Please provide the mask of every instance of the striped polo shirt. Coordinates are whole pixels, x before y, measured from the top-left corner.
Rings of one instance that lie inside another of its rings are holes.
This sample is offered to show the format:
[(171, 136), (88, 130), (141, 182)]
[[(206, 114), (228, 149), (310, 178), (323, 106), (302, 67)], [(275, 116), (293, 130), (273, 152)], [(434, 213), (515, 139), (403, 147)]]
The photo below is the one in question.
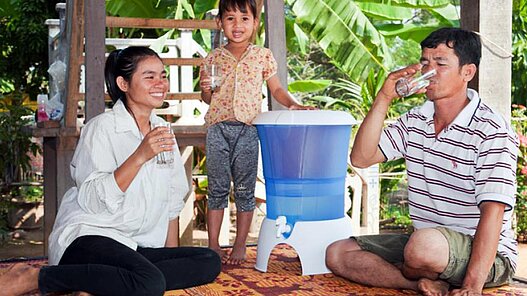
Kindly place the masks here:
[(498, 252), (509, 259), (515, 271), (518, 257), (517, 245), (511, 225), (516, 191), (516, 160), (519, 142), (515, 133), (504, 119), (481, 101), (476, 91), (469, 89), (467, 95), (470, 101), (451, 124), (441, 131), (436, 138), (433, 119), (434, 106), (431, 100), (419, 107), (414, 108), (399, 118), (397, 122), (386, 127), (381, 135), (379, 146), (388, 161), (405, 157), (408, 179), (408, 193), (410, 216), (416, 229), (441, 226), (474, 236), (480, 216), (478, 205), (486, 200), (506, 204), (498, 248)]

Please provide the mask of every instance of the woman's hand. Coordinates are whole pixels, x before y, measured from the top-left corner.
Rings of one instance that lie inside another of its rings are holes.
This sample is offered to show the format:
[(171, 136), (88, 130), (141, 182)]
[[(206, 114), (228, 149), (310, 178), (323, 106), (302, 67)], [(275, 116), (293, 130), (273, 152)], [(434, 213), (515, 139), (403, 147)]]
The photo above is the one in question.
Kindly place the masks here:
[(153, 129), (145, 136), (143, 140), (139, 146), (136, 150), (136, 153), (143, 164), (148, 161), (158, 154), (163, 151), (172, 151), (173, 147), (175, 144), (175, 137), (173, 133), (171, 133), (167, 127), (160, 126)]

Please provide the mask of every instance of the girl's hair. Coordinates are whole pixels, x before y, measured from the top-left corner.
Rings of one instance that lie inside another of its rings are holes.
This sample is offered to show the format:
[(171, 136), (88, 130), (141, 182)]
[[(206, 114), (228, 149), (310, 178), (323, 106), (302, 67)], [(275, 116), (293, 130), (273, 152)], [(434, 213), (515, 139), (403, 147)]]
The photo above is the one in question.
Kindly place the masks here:
[(243, 13), (247, 13), (247, 6), (255, 19), (256, 17), (257, 19), (257, 13), (256, 4), (255, 0), (220, 0), (218, 17), (221, 19), (225, 12), (229, 11), (233, 11), (237, 10), (243, 12)]
[(119, 76), (123, 77), (125, 81), (130, 82), (132, 76), (136, 70), (138, 63), (149, 57), (155, 56), (161, 60), (158, 54), (151, 49), (147, 47), (134, 46), (123, 49), (114, 50), (110, 53), (106, 61), (105, 68), (105, 81), (108, 93), (114, 103), (120, 99), (128, 109), (127, 99), (125, 94), (118, 86), (116, 80)]

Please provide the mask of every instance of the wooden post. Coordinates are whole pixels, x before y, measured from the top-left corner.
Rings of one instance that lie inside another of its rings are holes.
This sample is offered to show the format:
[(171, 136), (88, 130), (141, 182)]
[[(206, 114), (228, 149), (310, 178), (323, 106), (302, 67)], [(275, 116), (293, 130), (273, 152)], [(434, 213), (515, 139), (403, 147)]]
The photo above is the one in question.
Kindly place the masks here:
[(80, 68), (83, 49), (84, 29), (84, 0), (68, 0), (66, 7), (67, 12), (66, 17), (66, 45), (71, 47), (66, 51), (67, 77), (66, 89), (64, 97), (65, 106), (64, 119), (64, 127), (76, 127), (77, 121), (77, 110), (79, 97), (80, 73)]
[(74, 185), (74, 183), (70, 176), (70, 170), (69, 166), (75, 149), (78, 137), (76, 136), (61, 136), (57, 137), (44, 137), (43, 144), (43, 160), (45, 164), (44, 169), (44, 220), (44, 255), (48, 253), (48, 238), (52, 230), (60, 203), (63, 196), (68, 189)]
[(68, 0), (66, 6), (66, 39), (65, 46), (70, 46), (69, 50), (65, 49), (66, 54), (67, 72), (67, 80), (66, 89), (61, 95), (65, 104), (65, 109), (63, 123), (62, 127), (53, 135), (44, 136), (43, 145), (44, 171), (44, 255), (48, 253), (48, 237), (52, 230), (59, 205), (64, 194), (74, 183), (70, 176), (70, 172), (69, 165), (73, 156), (78, 137), (72, 130), (75, 130), (77, 122), (77, 101), (79, 96), (80, 66), (80, 62), (83, 40), (83, 22), (84, 0)]
[(105, 52), (105, 31), (106, 25), (105, 0), (92, 0), (86, 3), (85, 16), (85, 80), (85, 118), (86, 122), (97, 115), (104, 112), (105, 107), (104, 96), (104, 79), (100, 79), (104, 76)]
[[(266, 47), (270, 48), (279, 66), (277, 74), (283, 87), (287, 90), (287, 53), (286, 44), (285, 25), (284, 2), (283, 0), (265, 0), (265, 23), (266, 29), (265, 33), (266, 39)], [(285, 108), (269, 95), (269, 110), (280, 110)]]
[(512, 39), (512, 0), (498, 0), (492, 1), (470, 0), (461, 1), (461, 27), (468, 30), (472, 30), (481, 34), (482, 48), (482, 58), (479, 69), (479, 74), (470, 85), (470, 87), (477, 89), (483, 101), (494, 109), (502, 114), (506, 119), (510, 119), (511, 114), (511, 61), (512, 57), (511, 53)]

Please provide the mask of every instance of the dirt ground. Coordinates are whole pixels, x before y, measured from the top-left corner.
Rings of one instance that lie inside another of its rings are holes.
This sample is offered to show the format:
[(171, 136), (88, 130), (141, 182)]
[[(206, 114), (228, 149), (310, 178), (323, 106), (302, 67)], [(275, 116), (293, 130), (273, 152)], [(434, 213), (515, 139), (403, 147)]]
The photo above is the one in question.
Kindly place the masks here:
[[(15, 232), (12, 239), (0, 245), (0, 261), (13, 258), (28, 257), (35, 257), (44, 256), (43, 232), (40, 228), (36, 230), (20, 231)], [(516, 276), (527, 279), (527, 243), (519, 243), (520, 260)], [(194, 237), (196, 241), (195, 245), (206, 246), (206, 231), (194, 231)], [(257, 242), (257, 238), (251, 233), (248, 240), (248, 244), (254, 244)], [(234, 229), (230, 232), (234, 235)]]

